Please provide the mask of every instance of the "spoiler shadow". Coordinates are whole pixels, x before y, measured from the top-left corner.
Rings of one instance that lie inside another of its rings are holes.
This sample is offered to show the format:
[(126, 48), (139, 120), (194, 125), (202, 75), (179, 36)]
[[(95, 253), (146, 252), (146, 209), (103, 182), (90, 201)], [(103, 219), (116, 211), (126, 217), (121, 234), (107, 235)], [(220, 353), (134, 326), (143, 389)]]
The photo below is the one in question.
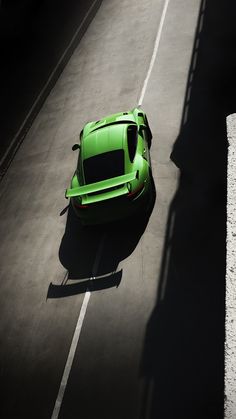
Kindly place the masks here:
[(122, 278), (122, 270), (117, 271), (119, 263), (126, 258), (133, 252), (139, 241), (146, 227), (155, 202), (156, 195), (154, 181), (153, 183), (153, 190), (150, 208), (144, 212), (127, 219), (108, 224), (87, 227), (82, 226), (80, 221), (75, 214), (71, 205), (69, 205), (65, 232), (59, 250), (59, 258), (61, 263), (66, 269), (68, 274), (66, 280), (62, 280), (62, 284), (50, 284), (48, 290), (47, 298), (60, 298), (72, 295), (83, 293), (87, 290), (96, 291), (113, 287), (118, 287)]

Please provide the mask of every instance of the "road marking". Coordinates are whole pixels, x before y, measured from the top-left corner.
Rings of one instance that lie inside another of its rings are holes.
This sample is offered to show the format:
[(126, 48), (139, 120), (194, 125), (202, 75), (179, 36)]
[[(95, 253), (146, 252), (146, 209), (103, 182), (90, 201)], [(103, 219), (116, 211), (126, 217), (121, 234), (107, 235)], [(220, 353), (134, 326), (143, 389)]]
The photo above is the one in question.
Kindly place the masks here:
[[(10, 161), (7, 167), (3, 173), (6, 171), (15, 155), (17, 151), (19, 146), (22, 142), (24, 138), (24, 134), (22, 132), (27, 123), (27, 122), (39, 104), (41, 99), (45, 94), (48, 88), (60, 66), (65, 58), (69, 50), (73, 45), (74, 42), (85, 22), (88, 18), (98, 0), (94, 0), (94, 1), (82, 21), (71, 40), (60, 59), (51, 74), (43, 88), (39, 94), (31, 108), (27, 114), (24, 120), (4, 154), (0, 161), (0, 167), (3, 165), (5, 160), (7, 159), (8, 155), (13, 147), (12, 156), (10, 157)], [(19, 140), (20, 135), (21, 139)]]
[(169, 2), (169, 0), (165, 0), (165, 4), (164, 5), (160, 22), (155, 42), (154, 47), (153, 53), (151, 59), (147, 74), (143, 85), (139, 100), (138, 101), (138, 106), (141, 106), (143, 101), (146, 90), (151, 73), (155, 62), (160, 42), (163, 27)]
[[(63, 399), (67, 384), (75, 354), (82, 328), (89, 301), (90, 299), (91, 293), (90, 291), (86, 291), (80, 312), (73, 337), (65, 367), (63, 374), (54, 408), (51, 419), (57, 419), (59, 415)], [(94, 262), (92, 270), (92, 275), (91, 280), (95, 277), (100, 263), (106, 235), (105, 232), (101, 238)]]
[(101, 259), (103, 249), (104, 245), (104, 242), (106, 237), (106, 233), (103, 233), (103, 234), (100, 241), (99, 245), (94, 262), (92, 271), (92, 275), (91, 279), (95, 278), (97, 273), (98, 269)]
[(64, 395), (68, 380), (72, 365), (74, 358), (75, 353), (80, 335), (83, 323), (87, 308), (91, 293), (87, 291), (84, 298), (75, 330), (70, 349), (64, 371), (59, 390), (54, 408), (53, 414), (52, 414), (51, 418), (53, 419), (57, 419), (59, 415)]

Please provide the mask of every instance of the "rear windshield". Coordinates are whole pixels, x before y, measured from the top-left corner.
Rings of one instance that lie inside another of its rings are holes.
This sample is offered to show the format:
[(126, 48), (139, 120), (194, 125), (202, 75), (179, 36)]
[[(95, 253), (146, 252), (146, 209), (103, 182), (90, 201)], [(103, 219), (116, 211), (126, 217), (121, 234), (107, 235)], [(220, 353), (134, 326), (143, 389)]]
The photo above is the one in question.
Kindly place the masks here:
[(120, 176), (124, 174), (124, 151), (121, 149), (117, 150), (111, 151), (94, 156), (84, 160), (83, 164), (84, 168), (85, 183), (88, 184), (93, 183), (115, 177)]

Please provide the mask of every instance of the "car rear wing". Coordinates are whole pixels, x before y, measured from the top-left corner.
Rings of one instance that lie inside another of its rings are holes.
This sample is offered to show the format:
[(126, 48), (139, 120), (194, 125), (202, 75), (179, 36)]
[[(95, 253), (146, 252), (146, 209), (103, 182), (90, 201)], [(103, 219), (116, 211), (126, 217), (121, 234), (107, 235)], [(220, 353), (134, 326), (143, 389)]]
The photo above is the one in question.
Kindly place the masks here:
[[(69, 189), (66, 190), (65, 197), (68, 198), (76, 197), (80, 196), (82, 197), (91, 193), (94, 193), (103, 191), (109, 192), (109, 189), (113, 188), (117, 186), (122, 185), (127, 186), (123, 192), (121, 193), (123, 194), (129, 191), (128, 186), (127, 184), (132, 181), (138, 178), (138, 171), (137, 171), (124, 175), (119, 176), (114, 178), (108, 179), (87, 185), (82, 186)], [(94, 195), (93, 199), (89, 199), (89, 201), (93, 202), (98, 201), (96, 200)], [(100, 200), (107, 199), (109, 198), (107, 197), (102, 199), (102, 197), (100, 194)], [(89, 203), (87, 198), (85, 202)]]

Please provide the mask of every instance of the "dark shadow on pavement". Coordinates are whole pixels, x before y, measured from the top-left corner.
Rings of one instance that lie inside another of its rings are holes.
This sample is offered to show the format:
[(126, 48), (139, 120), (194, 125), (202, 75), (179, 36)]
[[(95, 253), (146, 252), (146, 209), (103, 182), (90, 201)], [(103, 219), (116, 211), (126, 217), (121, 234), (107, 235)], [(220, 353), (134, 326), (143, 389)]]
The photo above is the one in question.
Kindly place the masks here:
[(60, 298), (72, 295), (83, 293), (87, 291), (96, 291), (112, 287), (118, 287), (121, 281), (122, 275), (122, 269), (117, 271), (119, 263), (126, 258), (133, 252), (145, 230), (154, 205), (156, 196), (154, 182), (150, 206), (148, 211), (144, 211), (129, 218), (112, 223), (94, 226), (83, 226), (70, 205), (69, 206), (66, 226), (59, 250), (59, 258), (61, 263), (68, 272), (67, 278), (60, 284), (50, 284), (48, 290), (47, 298)]
[(103, 289), (107, 289), (113, 287), (118, 287), (120, 284), (122, 276), (122, 270), (119, 271), (104, 277), (84, 280), (80, 282), (63, 285), (56, 285), (51, 283), (49, 286), (47, 298), (61, 298), (65, 297), (84, 293), (87, 291), (93, 292), (94, 291), (98, 291)]
[(0, 168), (0, 175), (3, 176), (15, 153), (22, 142), (34, 119), (41, 108), (50, 91), (53, 87), (97, 11), (102, 1), (84, 0), (72, 0), (68, 1), (64, 0), (37, 1), (31, 0), (2, 0), (0, 10), (0, 40), (1, 62), (0, 72), (1, 80), (1, 96), (0, 101), (1, 123), (0, 160), (5, 156)]
[(170, 207), (169, 212), (156, 305), (148, 322), (140, 371), (144, 384), (143, 404), (140, 419), (224, 419), (224, 355), (226, 230), (226, 196), (227, 150), (226, 116), (236, 110), (236, 56), (235, 52), (236, 30), (236, 5), (234, 1), (202, 1), (192, 60), (190, 69), (181, 129), (174, 146), (171, 158), (180, 170), (180, 178), (178, 188)]

